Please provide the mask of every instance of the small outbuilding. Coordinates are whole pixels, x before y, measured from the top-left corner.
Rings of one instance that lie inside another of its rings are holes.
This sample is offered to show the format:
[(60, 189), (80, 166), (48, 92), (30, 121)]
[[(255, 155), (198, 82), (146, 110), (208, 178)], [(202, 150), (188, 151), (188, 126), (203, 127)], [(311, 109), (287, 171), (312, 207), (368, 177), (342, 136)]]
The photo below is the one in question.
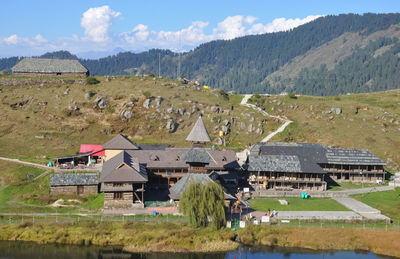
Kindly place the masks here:
[(89, 70), (81, 64), (78, 60), (66, 59), (55, 59), (33, 58), (24, 58), (17, 63), (12, 69), (12, 75), (18, 76), (41, 77), (55, 76), (76, 77), (85, 77), (89, 75)]
[(63, 174), (50, 174), (50, 194), (54, 195), (55, 194), (74, 194), (81, 195), (94, 194), (98, 193), (99, 177), (97, 173), (86, 173), (82, 174), (70, 173)]

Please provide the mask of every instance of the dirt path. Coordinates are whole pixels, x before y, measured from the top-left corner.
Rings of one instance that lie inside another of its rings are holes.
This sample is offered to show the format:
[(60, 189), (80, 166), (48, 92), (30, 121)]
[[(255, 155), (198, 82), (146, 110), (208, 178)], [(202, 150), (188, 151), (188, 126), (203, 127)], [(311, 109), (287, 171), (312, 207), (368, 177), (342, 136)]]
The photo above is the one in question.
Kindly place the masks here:
[(81, 169), (77, 168), (73, 169), (60, 169), (56, 167), (49, 167), (46, 165), (35, 163), (30, 162), (22, 161), (18, 159), (7, 158), (5, 157), (0, 157), (0, 160), (17, 163), (29, 166), (35, 167), (41, 169), (48, 170), (52, 170), (61, 172), (76, 171), (84, 171), (97, 172), (101, 170), (101, 168), (87, 169)]
[[(252, 94), (245, 94), (240, 104), (240, 105), (248, 107), (258, 111), (262, 114), (267, 117), (276, 119), (284, 123), (277, 129), (263, 138), (260, 142), (266, 143), (267, 142), (271, 139), (277, 134), (283, 132), (285, 129), (292, 121), (288, 120), (288, 119), (277, 116), (271, 115), (265, 111), (253, 104), (251, 104), (247, 103), (250, 98), (251, 98)], [(247, 158), (249, 151), (249, 149), (245, 149), (241, 152), (238, 152), (237, 155), (239, 164), (243, 165)]]
[(278, 129), (271, 133), (263, 139), (262, 138), (261, 142), (267, 142), (273, 137), (277, 134), (283, 132), (285, 129), (292, 121), (288, 120), (288, 119), (277, 116), (271, 115), (269, 114), (265, 111), (253, 104), (249, 104), (247, 103), (249, 99), (250, 99), (252, 95), (250, 94), (246, 94), (242, 100), (240, 104), (240, 105), (252, 108), (258, 111), (265, 116), (268, 117), (272, 118), (277, 119), (280, 121), (284, 122)]

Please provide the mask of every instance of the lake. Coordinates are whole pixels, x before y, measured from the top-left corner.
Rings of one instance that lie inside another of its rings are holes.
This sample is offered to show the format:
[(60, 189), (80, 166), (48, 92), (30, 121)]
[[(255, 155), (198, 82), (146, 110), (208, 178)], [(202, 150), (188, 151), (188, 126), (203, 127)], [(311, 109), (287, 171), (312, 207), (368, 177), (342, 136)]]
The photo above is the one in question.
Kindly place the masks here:
[(55, 258), (60, 259), (69, 258), (80, 259), (103, 258), (129, 258), (152, 259), (174, 258), (179, 259), (250, 259), (267, 258), (271, 259), (288, 258), (302, 259), (325, 258), (335, 258), (339, 259), (346, 258), (354, 259), (361, 258), (382, 258), (372, 253), (351, 251), (318, 251), (294, 248), (250, 247), (240, 247), (236, 250), (231, 252), (217, 253), (187, 253), (183, 254), (163, 253), (152, 253), (148, 254), (132, 253), (124, 253), (120, 248), (88, 246), (58, 245), (52, 244), (41, 245), (29, 242), (11, 241), (0, 241), (0, 259), (10, 259), (31, 258), (44, 259)]

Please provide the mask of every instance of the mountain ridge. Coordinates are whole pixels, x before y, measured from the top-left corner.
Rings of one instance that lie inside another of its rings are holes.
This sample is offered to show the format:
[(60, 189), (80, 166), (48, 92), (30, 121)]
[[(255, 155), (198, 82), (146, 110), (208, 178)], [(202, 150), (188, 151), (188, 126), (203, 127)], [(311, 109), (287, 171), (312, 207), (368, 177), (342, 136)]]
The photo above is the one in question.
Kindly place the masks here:
[[(358, 42), (353, 38), (374, 38), (370, 35), (379, 34), (388, 42), (395, 37), (388, 32), (392, 32), (398, 36), (400, 28), (400, 14), (376, 14), (368, 13), (363, 15), (354, 14), (328, 15), (288, 31), (255, 35), (244, 36), (231, 40), (217, 40), (202, 44), (193, 50), (180, 55), (168, 50), (152, 49), (148, 51), (139, 53), (123, 52), (96, 60), (84, 59), (79, 60), (95, 75), (138, 75), (150, 72), (158, 75), (159, 59), (160, 56), (161, 77), (174, 78), (178, 77), (177, 68), (180, 62), (181, 71), (180, 75), (207, 85), (226, 90), (234, 90), (240, 93), (269, 93), (292, 92), (303, 94), (323, 95), (332, 94), (344, 94), (348, 92), (365, 92), (398, 88), (395, 79), (400, 76), (396, 69), (400, 64), (396, 51), (387, 46), (381, 50), (382, 54), (391, 52), (392, 57), (385, 57), (385, 61), (389, 64), (383, 67), (385, 76), (383, 80), (387, 81), (383, 88), (374, 84), (368, 85), (364, 80), (358, 84), (344, 80), (339, 86), (330, 81), (322, 82), (325, 86), (316, 85), (315, 81), (320, 79), (311, 78), (306, 80), (299, 77), (301, 70), (305, 76), (304, 69), (308, 69), (313, 73), (320, 74), (313, 70), (319, 70), (321, 65), (325, 64), (328, 70), (332, 70), (332, 66), (337, 67), (341, 61), (350, 70), (346, 71), (347, 75), (343, 75), (339, 68), (334, 72), (330, 72), (332, 78), (345, 77), (354, 73), (373, 80), (370, 82), (382, 80), (382, 76), (371, 73), (368, 68), (359, 64), (352, 69), (350, 62), (354, 62), (355, 57), (346, 59), (357, 51), (366, 48), (372, 39), (356, 47), (350, 42)], [(336, 40), (336, 48), (344, 48), (342, 57), (337, 59), (333, 64), (331, 59), (324, 63), (324, 58), (331, 53), (314, 54), (318, 66), (310, 67), (306, 64), (301, 63), (294, 73), (289, 73), (287, 80), (282, 80), (278, 75), (277, 80), (272, 80), (276, 75), (287, 74), (285, 68), (308, 55), (315, 49), (325, 49), (325, 44), (330, 44)], [(374, 49), (365, 49), (364, 53), (366, 62), (375, 63), (373, 67), (379, 67), (377, 63), (382, 62), (382, 57), (376, 56)], [(14, 57), (10, 59), (0, 59), (0, 70), (9, 68), (19, 59)], [(328, 86), (335, 89), (323, 90)], [(354, 69), (363, 69), (360, 73)], [(44, 55), (51, 56), (51, 52)]]

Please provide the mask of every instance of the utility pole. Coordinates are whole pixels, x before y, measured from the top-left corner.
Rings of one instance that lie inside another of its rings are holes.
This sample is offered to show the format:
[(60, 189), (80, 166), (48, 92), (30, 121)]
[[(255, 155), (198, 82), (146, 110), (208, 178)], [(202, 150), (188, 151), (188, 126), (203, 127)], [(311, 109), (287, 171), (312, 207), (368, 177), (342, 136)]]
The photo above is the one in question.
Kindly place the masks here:
[(160, 73), (160, 53), (158, 53), (158, 77), (161, 78)]
[(178, 56), (178, 60), (177, 75), (177, 79), (181, 78), (180, 77), (181, 71), (180, 73), (181, 67), (181, 52), (180, 54), (181, 50), (181, 32), (179, 32), (179, 43)]

